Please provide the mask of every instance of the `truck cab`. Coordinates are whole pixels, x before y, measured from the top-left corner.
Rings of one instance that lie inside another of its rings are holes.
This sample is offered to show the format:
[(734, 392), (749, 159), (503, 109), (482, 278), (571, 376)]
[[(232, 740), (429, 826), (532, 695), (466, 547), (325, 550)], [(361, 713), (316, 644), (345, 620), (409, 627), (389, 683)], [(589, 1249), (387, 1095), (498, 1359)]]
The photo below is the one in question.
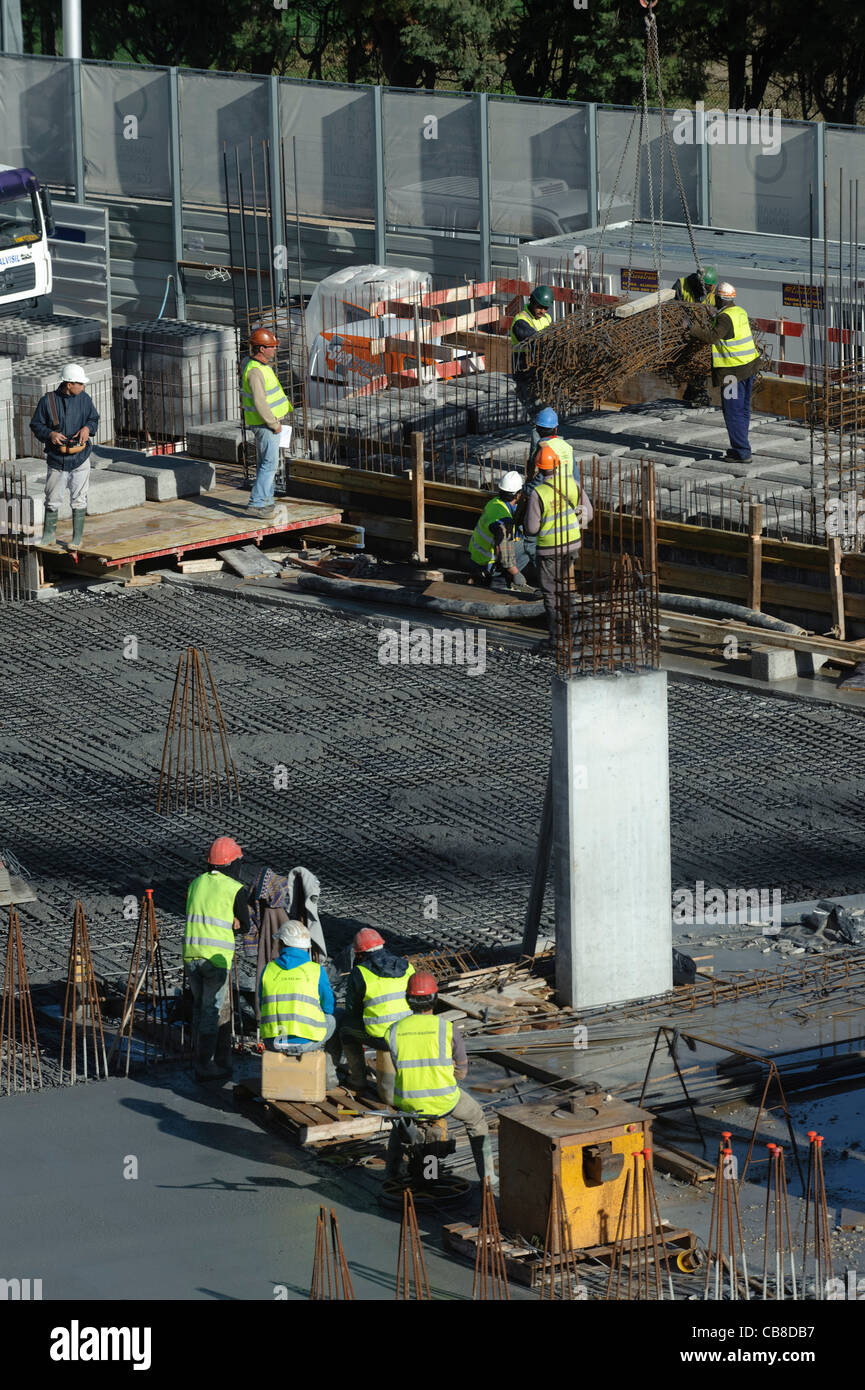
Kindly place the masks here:
[(14, 312), (33, 306), (51, 293), (53, 281), (51, 259), (48, 238), (55, 233), (49, 190), (41, 188), (35, 175), (30, 169), (0, 165), (0, 314), (14, 305)]

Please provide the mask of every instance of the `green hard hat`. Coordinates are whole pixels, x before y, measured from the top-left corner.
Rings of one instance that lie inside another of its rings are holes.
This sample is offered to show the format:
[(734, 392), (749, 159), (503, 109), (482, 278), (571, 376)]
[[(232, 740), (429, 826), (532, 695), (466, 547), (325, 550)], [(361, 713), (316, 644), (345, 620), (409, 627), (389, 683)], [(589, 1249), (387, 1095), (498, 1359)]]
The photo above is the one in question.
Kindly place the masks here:
[(552, 307), (554, 300), (552, 291), (547, 285), (540, 285), (533, 290), (530, 297), (530, 301), (544, 308), (548, 309)]
[(717, 270), (712, 266), (705, 268), (703, 275), (703, 281), (706, 286), (716, 286), (718, 279)]

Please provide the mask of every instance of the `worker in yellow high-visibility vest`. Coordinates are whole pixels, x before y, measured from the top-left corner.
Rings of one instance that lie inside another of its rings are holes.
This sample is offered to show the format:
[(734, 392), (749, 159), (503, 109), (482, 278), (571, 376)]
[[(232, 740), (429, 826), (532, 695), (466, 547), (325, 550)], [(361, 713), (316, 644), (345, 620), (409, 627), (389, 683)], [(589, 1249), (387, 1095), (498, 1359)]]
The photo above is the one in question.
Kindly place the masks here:
[(535, 465), (539, 479), (529, 491), (524, 523), (526, 535), (537, 539), (535, 563), (550, 629), (550, 645), (556, 641), (556, 571), (564, 564), (570, 566), (580, 550), (582, 529), (593, 519), (592, 503), (575, 478), (572, 469), (548, 443), (543, 443), (536, 456)]
[(248, 894), (245, 885), (230, 870), (242, 859), (242, 849), (232, 837), (222, 835), (210, 846), (207, 870), (194, 879), (187, 890), (186, 927), (182, 952), (187, 981), (193, 998), (192, 1030), (196, 1045), (196, 1078), (201, 1081), (223, 1079), (231, 1074), (230, 979), (235, 949), (235, 933), (249, 930)]
[(511, 325), (509, 337), (512, 350), (512, 374), (517, 393), (523, 405), (528, 411), (534, 403), (536, 372), (526, 364), (527, 344), (552, 324), (551, 310), (554, 302), (553, 292), (547, 285), (540, 285), (533, 290), (527, 303), (515, 314)]
[(293, 408), (285, 394), (272, 365), (279, 344), (276, 335), (268, 329), (259, 328), (252, 333), (250, 339), (250, 355), (241, 366), (241, 403), (245, 426), (253, 431), (256, 446), (257, 470), (246, 514), (256, 519), (271, 519), (274, 514), (274, 481), (279, 460), (279, 437)]
[[(712, 310), (715, 306), (716, 287), (718, 282), (717, 270), (710, 266), (703, 270), (698, 270), (686, 276), (679, 277), (673, 285), (676, 300), (683, 302), (704, 304)], [(711, 400), (705, 381), (689, 383), (685, 388), (682, 398), (682, 402), (693, 408), (707, 407), (711, 405)]]
[(746, 311), (736, 305), (736, 289), (728, 282), (721, 282), (716, 293), (716, 315), (711, 327), (692, 326), (691, 335), (700, 341), (712, 344), (712, 382), (721, 389), (721, 406), (731, 446), (725, 455), (728, 459), (745, 463), (751, 462), (751, 449), (749, 439), (750, 411), (753, 381), (760, 369), (762, 359), (754, 341)]

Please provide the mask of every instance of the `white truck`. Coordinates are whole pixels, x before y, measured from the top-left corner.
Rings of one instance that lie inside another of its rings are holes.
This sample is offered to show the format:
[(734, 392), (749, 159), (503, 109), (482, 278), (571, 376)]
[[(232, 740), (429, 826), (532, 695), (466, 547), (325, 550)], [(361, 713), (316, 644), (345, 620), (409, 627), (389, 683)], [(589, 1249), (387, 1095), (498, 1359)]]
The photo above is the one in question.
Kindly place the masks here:
[(0, 165), (0, 314), (14, 306), (13, 313), (25, 307), (34, 307), (51, 293), (53, 282), (51, 258), (48, 239), (55, 231), (50, 194), (28, 168)]

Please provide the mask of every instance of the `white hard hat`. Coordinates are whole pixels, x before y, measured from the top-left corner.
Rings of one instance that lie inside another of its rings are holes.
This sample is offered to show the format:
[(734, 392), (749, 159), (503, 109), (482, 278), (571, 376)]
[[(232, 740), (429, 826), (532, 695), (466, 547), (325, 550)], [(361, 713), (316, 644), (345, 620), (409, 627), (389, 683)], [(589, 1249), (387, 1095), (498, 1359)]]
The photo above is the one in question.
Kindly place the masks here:
[(280, 927), (277, 932), (277, 940), (288, 946), (304, 949), (308, 949), (311, 943), (311, 938), (307, 927), (301, 922), (297, 920), (289, 920)]
[(89, 380), (86, 375), (83, 368), (78, 363), (66, 363), (61, 370), (61, 381), (82, 384), (89, 384)]
[(727, 299), (736, 299), (736, 291), (733, 285), (729, 282), (722, 282), (717, 286), (716, 297)]
[(504, 474), (499, 483), (499, 491), (514, 494), (520, 491), (524, 484), (524, 478), (517, 472), (512, 470)]

